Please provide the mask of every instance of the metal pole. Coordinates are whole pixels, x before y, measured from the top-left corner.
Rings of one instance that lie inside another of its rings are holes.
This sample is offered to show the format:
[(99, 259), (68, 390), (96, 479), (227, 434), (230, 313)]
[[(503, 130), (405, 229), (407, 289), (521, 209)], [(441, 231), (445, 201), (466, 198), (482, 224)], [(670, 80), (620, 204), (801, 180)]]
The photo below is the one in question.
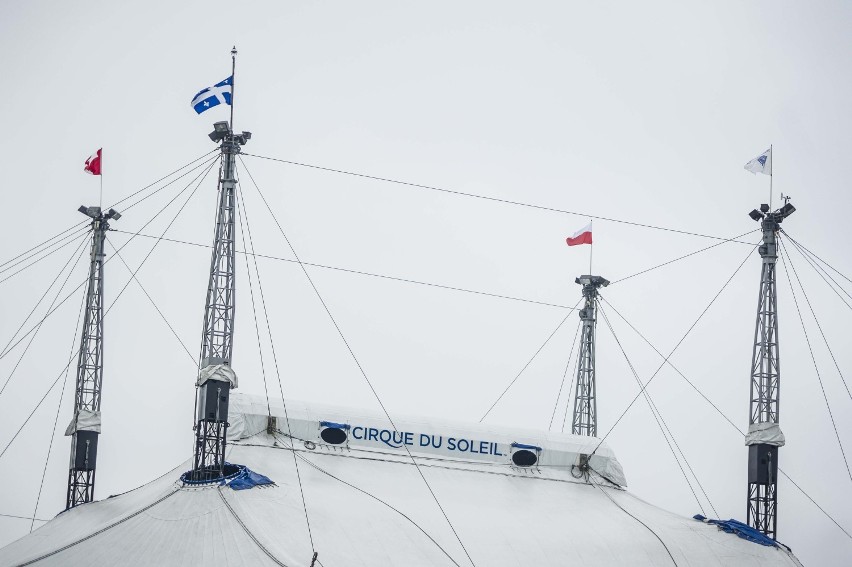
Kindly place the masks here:
[(585, 300), (584, 307), (580, 310), (579, 315), (582, 322), (582, 331), (578, 356), (576, 382), (575, 399), (572, 422), (572, 434), (597, 437), (596, 386), (595, 355), (596, 325), (596, 312), (598, 292), (599, 288), (607, 286), (609, 281), (599, 276), (584, 275), (576, 278), (575, 282), (583, 286), (582, 291)]
[(100, 432), (100, 418), (103, 371), (103, 341), (104, 239), (110, 220), (118, 220), (121, 215), (112, 209), (104, 215), (99, 207), (80, 207), (80, 211), (92, 218), (92, 240), (88, 283), (84, 308), (84, 317), (78, 358), (74, 414), (68, 433), (72, 438), (66, 501), (66, 509), (93, 500), (98, 440)]
[(232, 84), (230, 116), (230, 125), (232, 132), (234, 128), (234, 119), (235, 87), (235, 59), (237, 52), (236, 48), (234, 45), (231, 51), (232, 57)]
[(228, 403), (233, 373), (230, 367), (232, 360), (235, 305), (235, 268), (236, 172), (236, 156), (252, 134), (245, 132), (237, 135), (230, 129), (219, 138), (221, 142), (222, 162), (218, 187), (218, 202), (215, 221), (214, 238), (205, 307), (196, 401), (194, 464), (191, 479), (197, 481), (212, 481), (223, 477), (228, 423)]
[(749, 428), (746, 443), (749, 450), (748, 463), (747, 520), (748, 524), (774, 540), (777, 536), (777, 473), (780, 447), (784, 445), (784, 439), (780, 429), (780, 353), (778, 327), (776, 273), (777, 253), (777, 234), (784, 218), (796, 210), (793, 206), (785, 203), (785, 206), (771, 213), (769, 205), (761, 205), (760, 211), (754, 210), (750, 215), (761, 222), (763, 237), (759, 250), (761, 258), (761, 272), (751, 366)]

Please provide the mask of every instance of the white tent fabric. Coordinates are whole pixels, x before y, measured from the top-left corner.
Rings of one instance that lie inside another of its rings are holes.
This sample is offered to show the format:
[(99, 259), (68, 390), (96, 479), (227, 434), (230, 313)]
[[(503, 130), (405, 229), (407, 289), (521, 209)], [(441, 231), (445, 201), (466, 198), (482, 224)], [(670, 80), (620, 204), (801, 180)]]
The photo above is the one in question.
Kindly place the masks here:
[(71, 436), (77, 431), (93, 431), (99, 433), (101, 432), (101, 412), (84, 409), (80, 409), (72, 418), (65, 432), (65, 436)]
[[(581, 565), (594, 567), (675, 565), (695, 567), (735, 566), (740, 567), (796, 566), (801, 564), (785, 549), (756, 545), (711, 526), (658, 509), (597, 476), (575, 478), (567, 466), (514, 467), (493, 455), (462, 458), (414, 451), (420, 473), (406, 452), (364, 444), (336, 445), (287, 436), (287, 424), (278, 418), (277, 434), (266, 434), (266, 404), (259, 413), (243, 413), (254, 401), (234, 396), (238, 410), (230, 415), (243, 420), (241, 438), (229, 442), (228, 462), (243, 464), (275, 481), (276, 486), (234, 491), (226, 486), (184, 487), (178, 480), (189, 461), (139, 489), (64, 512), (29, 535), (0, 550), (0, 565), (68, 566), (73, 565), (149, 565), (308, 566), (315, 549), (322, 567), (410, 567), (472, 565), (421, 477), (425, 476), (475, 565), (482, 567), (512, 567)], [(572, 448), (572, 435), (542, 444), (542, 458), (559, 443)], [(291, 427), (313, 409), (293, 403)], [(343, 421), (340, 413), (335, 425), (349, 425), (350, 437), (357, 420)], [(487, 439), (516, 436), (494, 430)], [(306, 515), (310, 522), (313, 546), (308, 533)], [(437, 432), (446, 425), (431, 423)], [(479, 430), (469, 426), (465, 434)]]
[(236, 373), (229, 365), (221, 364), (215, 364), (206, 366), (200, 370), (196, 385), (200, 386), (210, 380), (226, 382), (230, 384), (231, 389), (236, 389), (238, 386), (238, 381)]
[(785, 445), (785, 438), (778, 424), (774, 423), (765, 422), (761, 423), (750, 424), (748, 433), (745, 438), (745, 445), (749, 446), (759, 444), (765, 444), (780, 447)]

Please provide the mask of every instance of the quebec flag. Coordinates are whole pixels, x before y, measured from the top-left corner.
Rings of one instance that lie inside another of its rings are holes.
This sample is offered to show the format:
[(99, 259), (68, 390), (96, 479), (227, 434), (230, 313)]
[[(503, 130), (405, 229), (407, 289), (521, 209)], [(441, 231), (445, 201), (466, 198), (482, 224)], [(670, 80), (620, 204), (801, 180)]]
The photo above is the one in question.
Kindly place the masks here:
[(232, 98), (233, 76), (231, 76), (211, 87), (203, 89), (192, 100), (191, 105), (198, 114), (222, 103), (231, 105)]
[(761, 173), (772, 176), (772, 161), (771, 148), (756, 158), (747, 163), (744, 167), (744, 169), (753, 173)]

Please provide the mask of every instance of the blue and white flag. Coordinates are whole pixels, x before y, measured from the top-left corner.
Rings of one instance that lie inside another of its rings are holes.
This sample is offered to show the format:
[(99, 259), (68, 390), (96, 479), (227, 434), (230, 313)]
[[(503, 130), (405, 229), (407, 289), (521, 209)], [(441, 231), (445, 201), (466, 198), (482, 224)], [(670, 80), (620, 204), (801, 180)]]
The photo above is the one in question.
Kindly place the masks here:
[(748, 162), (743, 168), (753, 173), (761, 173), (772, 176), (772, 161), (771, 148), (756, 158)]
[(223, 103), (231, 106), (232, 98), (233, 76), (231, 76), (211, 87), (203, 89), (192, 100), (191, 105), (198, 114)]

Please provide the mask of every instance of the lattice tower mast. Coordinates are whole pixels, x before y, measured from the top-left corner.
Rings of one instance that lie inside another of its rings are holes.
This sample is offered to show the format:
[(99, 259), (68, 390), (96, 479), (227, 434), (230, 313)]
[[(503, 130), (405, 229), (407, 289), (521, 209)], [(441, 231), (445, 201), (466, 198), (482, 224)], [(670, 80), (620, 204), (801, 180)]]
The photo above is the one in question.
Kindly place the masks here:
[(83, 324), (77, 369), (74, 414), (66, 434), (72, 437), (66, 504), (67, 509), (93, 500), (98, 440), (100, 432), (101, 396), (103, 373), (103, 332), (104, 252), (105, 233), (109, 228), (109, 220), (119, 220), (121, 215), (111, 208), (105, 215), (100, 208), (80, 206), (79, 211), (92, 218), (92, 238), (88, 282), (84, 307)]
[(748, 468), (747, 523), (771, 538), (776, 538), (777, 526), (777, 487), (778, 451), (785, 441), (779, 425), (780, 377), (780, 356), (778, 326), (776, 273), (777, 251), (777, 236), (782, 220), (794, 212), (795, 208), (787, 202), (782, 208), (770, 213), (768, 204), (761, 205), (760, 211), (754, 210), (749, 214), (755, 221), (760, 221), (763, 234), (762, 243), (758, 248), (762, 262), (751, 370), (749, 429), (745, 444), (749, 447)]
[(229, 391), (236, 383), (220, 377), (235, 376), (230, 370), (232, 359), (235, 304), (235, 283), (236, 157), (251, 135), (248, 131), (234, 135), (228, 122), (217, 122), (210, 136), (215, 142), (221, 142), (221, 161), (218, 188), (218, 203), (215, 220), (214, 239), (205, 308), (200, 359), (195, 430), (196, 436), (192, 480), (210, 480), (223, 476), (227, 428)]
[(597, 437), (596, 379), (595, 358), (596, 314), (598, 293), (599, 287), (606, 287), (610, 282), (601, 276), (583, 275), (575, 279), (575, 283), (582, 285), (582, 292), (584, 299), (584, 306), (579, 312), (582, 328), (577, 366), (575, 398), (572, 423), (572, 434)]

